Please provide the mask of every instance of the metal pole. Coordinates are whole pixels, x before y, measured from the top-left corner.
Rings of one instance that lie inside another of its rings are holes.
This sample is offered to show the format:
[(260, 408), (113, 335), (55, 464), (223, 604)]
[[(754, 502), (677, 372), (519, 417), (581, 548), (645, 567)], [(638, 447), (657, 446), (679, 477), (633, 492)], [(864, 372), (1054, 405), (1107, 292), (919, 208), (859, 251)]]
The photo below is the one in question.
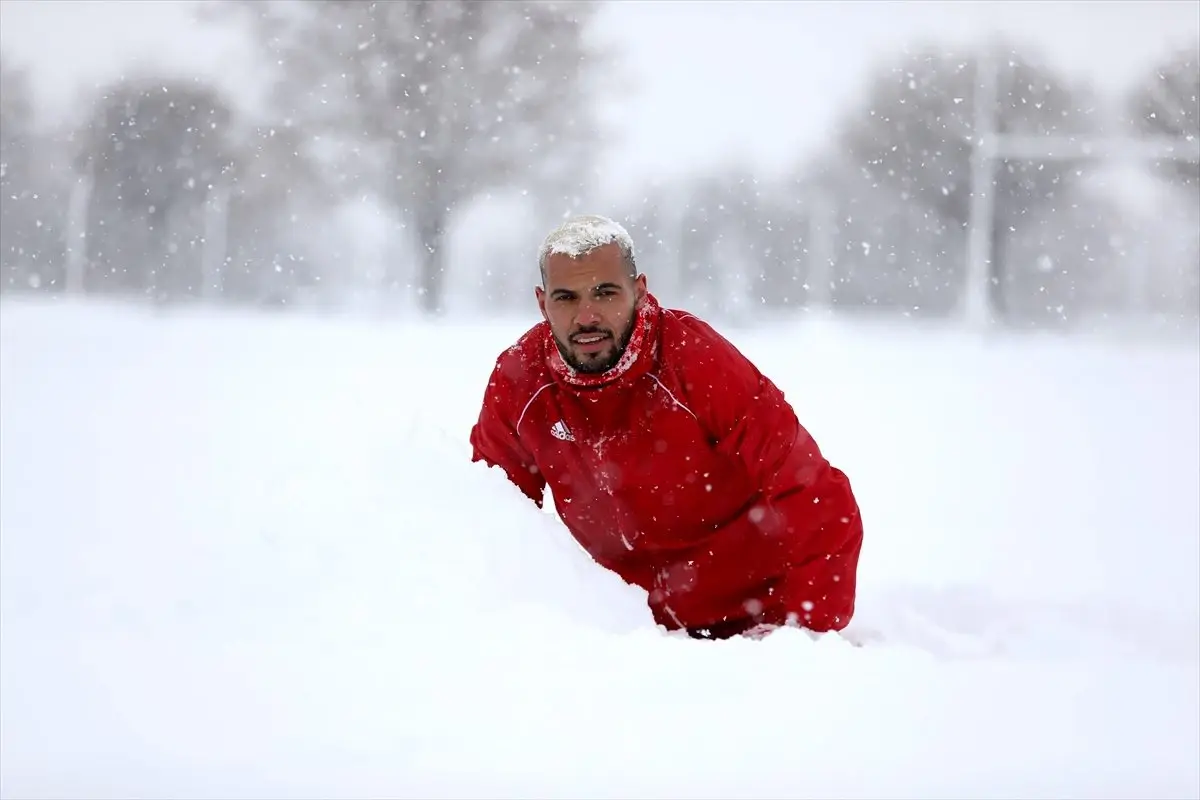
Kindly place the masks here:
[(88, 213), (94, 184), (92, 163), (89, 158), (82, 170), (77, 173), (69, 194), (67, 215), (64, 289), (67, 295), (82, 295), (85, 290), (85, 275), (88, 252)]
[(832, 314), (833, 306), (834, 261), (835, 257), (832, 241), (834, 220), (835, 216), (827, 187), (822, 181), (810, 193), (808, 225), (809, 245), (808, 262), (810, 266), (807, 278), (810, 307), (822, 314)]
[(974, 104), (974, 138), (971, 169), (971, 200), (969, 212), (966, 281), (963, 309), (964, 320), (970, 327), (983, 328), (990, 326), (992, 319), (988, 286), (992, 278), (991, 251), (994, 223), (994, 171), (992, 154), (996, 146), (994, 129), (997, 94), (998, 67), (990, 48), (981, 52), (977, 64)]
[(216, 300), (223, 292), (223, 275), (226, 258), (229, 190), (225, 176), (218, 176), (209, 190), (204, 209), (204, 239), (201, 257), (203, 283), (200, 297), (206, 300)]

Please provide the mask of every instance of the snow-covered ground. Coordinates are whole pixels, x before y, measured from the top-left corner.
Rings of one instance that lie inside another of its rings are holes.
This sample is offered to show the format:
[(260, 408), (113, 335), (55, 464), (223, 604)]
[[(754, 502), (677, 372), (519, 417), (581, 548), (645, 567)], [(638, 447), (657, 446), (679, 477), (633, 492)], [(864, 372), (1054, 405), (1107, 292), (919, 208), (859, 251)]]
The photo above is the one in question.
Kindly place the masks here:
[(855, 641), (783, 631), (761, 641), (700, 642), (666, 636), (650, 625), (641, 594), (590, 564), (552, 515), (538, 512), (495, 472), (468, 463), (467, 437), (493, 358), (527, 322), (406, 324), (5, 304), (0, 318), (0, 791), (5, 797), (238, 798), (344, 797), (829, 798), (1197, 797), (1200, 788), (1200, 359), (1195, 345), (1129, 346), (1041, 337), (981, 341), (937, 332), (812, 324), (730, 333), (785, 389), (827, 453), (854, 480), (867, 527)]

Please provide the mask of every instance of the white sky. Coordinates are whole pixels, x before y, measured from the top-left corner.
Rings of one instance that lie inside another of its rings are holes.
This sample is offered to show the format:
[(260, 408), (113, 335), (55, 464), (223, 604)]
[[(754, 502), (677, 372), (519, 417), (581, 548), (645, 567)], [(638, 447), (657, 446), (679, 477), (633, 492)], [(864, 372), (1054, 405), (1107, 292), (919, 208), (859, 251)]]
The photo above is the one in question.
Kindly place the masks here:
[[(1200, 40), (1200, 0), (1065, 2), (921, 2), (917, 0), (818, 2), (775, 0), (619, 0), (608, 9), (601, 32), (624, 47), (632, 90), (611, 101), (610, 109), (622, 122), (620, 140), (613, 142), (605, 183), (627, 180), (648, 170), (683, 171), (728, 158), (743, 158), (762, 171), (786, 167), (805, 150), (823, 145), (839, 115), (861, 95), (860, 86), (872, 64), (917, 37), (932, 37), (952, 43), (998, 31), (1021, 35), (1075, 77), (1089, 77), (1118, 90), (1164, 50)], [(46, 114), (63, 114), (79, 91), (107, 81), (140, 62), (211, 76), (243, 96), (254, 89), (254, 59), (237, 35), (204, 29), (191, 22), (185, 0), (3, 0), (0, 4), (0, 45), (6, 54), (32, 67)]]

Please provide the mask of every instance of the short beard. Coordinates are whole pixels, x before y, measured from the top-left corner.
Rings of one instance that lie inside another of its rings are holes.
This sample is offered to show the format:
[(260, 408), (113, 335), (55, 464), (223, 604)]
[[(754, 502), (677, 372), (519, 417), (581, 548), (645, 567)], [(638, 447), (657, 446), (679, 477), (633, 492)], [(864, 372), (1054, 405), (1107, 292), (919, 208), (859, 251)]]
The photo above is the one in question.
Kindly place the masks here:
[(582, 374), (601, 374), (611, 369), (618, 363), (625, 352), (631, 339), (637, 319), (636, 309), (635, 313), (631, 315), (624, 331), (616, 337), (616, 345), (609, 358), (599, 361), (591, 361), (587, 363), (581, 363), (572, 356), (570, 349), (569, 342), (565, 345), (556, 333), (552, 338), (564, 362), (576, 372)]

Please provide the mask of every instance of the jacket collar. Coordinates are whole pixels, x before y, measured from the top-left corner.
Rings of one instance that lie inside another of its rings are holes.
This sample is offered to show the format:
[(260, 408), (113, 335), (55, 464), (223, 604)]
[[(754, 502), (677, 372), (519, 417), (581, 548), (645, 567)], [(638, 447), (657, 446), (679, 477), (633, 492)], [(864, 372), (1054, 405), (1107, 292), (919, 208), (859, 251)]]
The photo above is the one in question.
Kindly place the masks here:
[(633, 332), (620, 360), (610, 369), (602, 373), (580, 373), (563, 360), (551, 333), (547, 327), (546, 343), (547, 361), (555, 380), (573, 389), (596, 389), (618, 385), (627, 386), (650, 369), (657, 354), (659, 321), (661, 314), (661, 308), (657, 300), (648, 293), (636, 313)]

